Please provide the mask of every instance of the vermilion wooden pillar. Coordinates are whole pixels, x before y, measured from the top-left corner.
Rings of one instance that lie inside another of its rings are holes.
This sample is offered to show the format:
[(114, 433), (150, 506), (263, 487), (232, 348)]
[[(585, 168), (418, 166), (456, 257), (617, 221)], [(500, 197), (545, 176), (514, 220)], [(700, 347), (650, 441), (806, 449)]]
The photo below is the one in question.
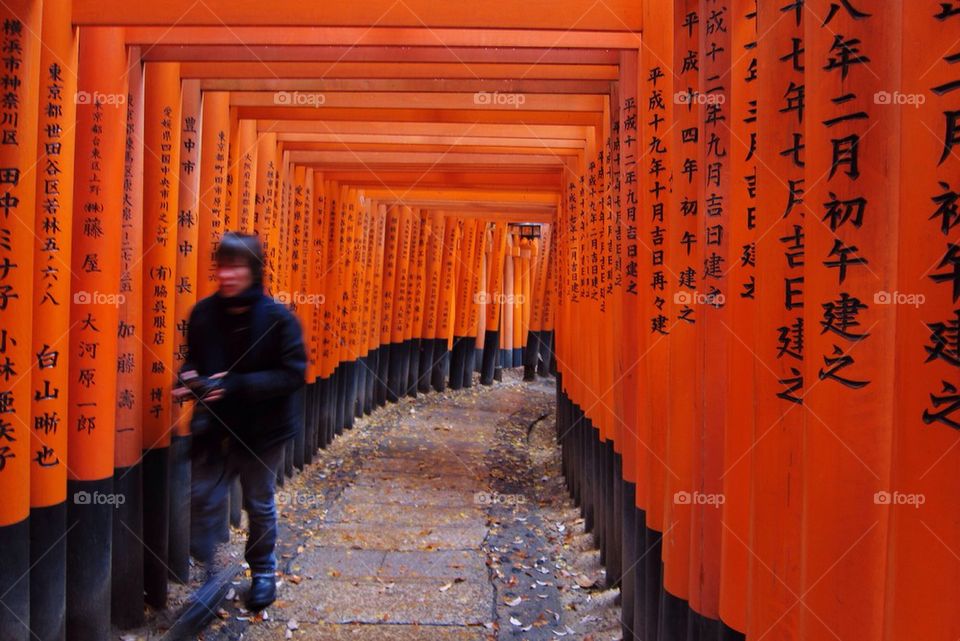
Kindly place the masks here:
[(812, 210), (804, 217), (804, 325), (807, 329), (805, 346), (802, 493), (801, 593), (799, 638), (815, 640), (839, 637), (881, 638), (887, 596), (885, 582), (891, 509), (875, 498), (876, 492), (891, 491), (891, 460), (894, 435), (895, 371), (898, 366), (889, 351), (895, 340), (896, 308), (877, 293), (896, 291), (897, 225), (901, 193), (900, 119), (898, 111), (875, 97), (901, 83), (901, 3), (830, 2), (815, 0), (805, 4), (805, 201)]
[(228, 201), (227, 184), (230, 139), (229, 94), (225, 92), (204, 92), (201, 118), (200, 155), (199, 213), (197, 222), (199, 229), (197, 245), (198, 269), (196, 286), (198, 299), (208, 296), (216, 290), (215, 266), (214, 255), (223, 233), (229, 230), (225, 218), (225, 208)]
[(760, 3), (758, 19), (758, 30), (769, 35), (757, 40), (757, 168), (756, 253), (761, 268), (756, 270), (756, 301), (760, 312), (756, 317), (754, 384), (756, 401), (750, 461), (751, 491), (751, 535), (747, 542), (750, 555), (747, 638), (766, 634), (790, 640), (798, 639), (800, 608), (795, 607), (800, 588), (800, 567), (802, 499), (802, 459), (796, 455), (803, 448), (804, 359), (808, 357), (806, 334), (812, 331), (804, 321), (804, 307), (812, 304), (804, 289), (804, 265), (810, 261), (805, 251), (804, 219), (816, 215), (811, 205), (805, 205), (805, 121), (805, 86), (804, 21), (817, 19), (809, 12), (800, 9), (783, 12), (777, 4)]
[(444, 231), (444, 221), (442, 215), (435, 211), (428, 212), (430, 219), (430, 230), (427, 251), (427, 266), (425, 275), (423, 324), (421, 332), (423, 349), (421, 354), (419, 391), (425, 393), (430, 391), (433, 371), (436, 365), (436, 332), (439, 301)]
[(543, 329), (546, 339), (541, 348), (542, 360), (537, 372), (544, 377), (549, 374), (556, 375), (556, 362), (554, 350), (556, 338), (555, 325), (558, 306), (559, 289), (558, 278), (558, 246), (556, 230), (560, 224), (556, 223), (551, 226), (551, 237), (550, 252), (545, 283), (545, 288), (546, 295), (544, 299), (543, 316)]
[(229, 124), (227, 146), (227, 164), (225, 188), (225, 199), (223, 208), (224, 220), (224, 231), (233, 230), (240, 230), (239, 182), (241, 162), (239, 148), (240, 123), (236, 107), (229, 107), (229, 98), (227, 104)]
[(50, 355), (33, 363), (30, 443), (30, 626), (33, 637), (45, 641), (65, 639), (67, 455), (68, 433), (65, 422), (68, 413), (70, 308), (72, 303), (70, 285), (76, 119), (77, 63), (77, 37), (70, 20), (70, 2), (52, 0), (43, 4), (42, 45), (39, 60), (40, 79), (36, 187), (34, 271), (32, 353)]
[(0, 569), (0, 627), (8, 639), (23, 640), (30, 638), (30, 552), (31, 460), (31, 398), (34, 383), (28, 373), (34, 360), (31, 318), (34, 306), (35, 200), (37, 188), (37, 106), (39, 102), (41, 2), (21, 1), (4, 5), (0, 11), (2, 26), (0, 41), (7, 62), (4, 73), (11, 95), (4, 102), (1, 116), (5, 122), (0, 140), (0, 265), (0, 360), (2, 367), (0, 391), (0, 492), (4, 498), (0, 505), (0, 545), (4, 550), (4, 561)]
[[(380, 404), (380, 390), (383, 383), (381, 377), (381, 363), (385, 358), (384, 347), (381, 341), (381, 326), (383, 322), (383, 300), (384, 272), (386, 244), (385, 239), (387, 221), (386, 216), (386, 207), (376, 201), (370, 201), (370, 215), (374, 217), (376, 222), (372, 248), (373, 258), (372, 281), (370, 285), (371, 307), (371, 316), (369, 325), (368, 344), (370, 351), (370, 369), (367, 393), (371, 412)], [(427, 379), (429, 385), (429, 373)]]
[(671, 235), (673, 226), (680, 223), (669, 187), (675, 169), (673, 152), (674, 68), (668, 63), (673, 57), (674, 16), (672, 3), (645, 3), (644, 16), (662, 26), (648, 35), (636, 61), (628, 54), (622, 54), (623, 76), (620, 95), (622, 203), (624, 223), (624, 319), (640, 312), (644, 328), (634, 340), (638, 361), (631, 389), (636, 400), (625, 400), (637, 425), (635, 461), (628, 466), (625, 456), (625, 473), (636, 482), (633, 506), (643, 510), (635, 513), (636, 535), (625, 544), (625, 560), (632, 554), (637, 560), (633, 603), (624, 605), (625, 638), (656, 638), (662, 589), (664, 517), (665, 487), (668, 481), (665, 437), (669, 424), (670, 380), (668, 376), (671, 336), (673, 331), (685, 331), (676, 315), (675, 293), (679, 277), (672, 260), (679, 248)]
[[(174, 285), (173, 369), (179, 371), (186, 359), (187, 327), (190, 313), (197, 301), (197, 290), (200, 228), (198, 215), (200, 187), (201, 99), (200, 83), (196, 80), (182, 81), (182, 105), (180, 118), (177, 124), (180, 131), (179, 200), (176, 216), (176, 273)], [(189, 403), (173, 401), (171, 419), (174, 426), (170, 447), (170, 515), (168, 564), (171, 578), (181, 583), (189, 582), (190, 496), (190, 423), (192, 408)]]
[(144, 355), (143, 297), (144, 293), (143, 268), (143, 209), (144, 95), (143, 71), (139, 48), (130, 47), (127, 56), (128, 86), (126, 110), (126, 125), (120, 258), (120, 291), (122, 298), (116, 335), (118, 344), (117, 373), (114, 491), (125, 498), (114, 513), (113, 536), (111, 610), (113, 623), (123, 629), (141, 625), (144, 619), (143, 510), (142, 454), (143, 450), (142, 416), (145, 402), (143, 385)]
[(71, 310), (68, 469), (67, 607), (67, 638), (83, 640), (103, 639), (110, 635), (111, 545), (112, 522), (121, 494), (116, 493), (113, 482), (115, 438), (118, 346), (114, 335), (119, 321), (120, 260), (127, 88), (126, 83), (126, 55), (122, 28), (86, 28), (80, 33), (72, 263), (73, 306)]
[(144, 504), (152, 507), (144, 512), (144, 542), (145, 590), (147, 603), (158, 608), (165, 607), (167, 595), (169, 527), (169, 448), (173, 431), (171, 389), (174, 377), (175, 299), (177, 284), (177, 221), (180, 185), (179, 172), (181, 117), (180, 67), (178, 63), (147, 63), (145, 67), (144, 166), (144, 302), (143, 321), (147, 328), (144, 334), (144, 368), (143, 447)]
[(384, 405), (388, 398), (390, 387), (389, 382), (390, 368), (394, 355), (392, 336), (393, 316), (395, 304), (395, 288), (400, 229), (400, 213), (396, 206), (390, 206), (385, 211), (386, 221), (384, 247), (384, 260), (382, 272), (382, 283), (381, 288), (382, 296), (380, 330), (381, 357), (378, 363), (378, 376), (377, 399), (379, 405)]
[(382, 220), (379, 214), (379, 207), (372, 199), (364, 198), (362, 217), (367, 218), (368, 228), (368, 236), (366, 242), (366, 262), (361, 292), (363, 299), (363, 322), (361, 328), (360, 342), (361, 346), (363, 387), (362, 391), (362, 406), (358, 409), (365, 414), (372, 413), (374, 405), (374, 390), (377, 372), (377, 340), (379, 333), (379, 316), (380, 300), (376, 290), (382, 283), (382, 278), (378, 276), (379, 269), (378, 265), (382, 255), (382, 243), (380, 239), (382, 232)]
[(756, 295), (757, 150), (761, 142), (757, 129), (758, 96), (757, 47), (758, 2), (754, 0), (739, 0), (731, 3), (726, 14), (730, 45), (729, 74), (723, 81), (729, 84), (729, 105), (725, 112), (729, 122), (728, 237), (727, 257), (728, 269), (727, 291), (728, 319), (727, 395), (721, 481), (724, 500), (722, 512), (719, 613), (724, 639), (741, 638), (746, 626), (748, 607), (747, 586), (750, 561), (750, 458), (754, 427), (754, 384), (756, 328), (759, 311)]
[(700, 0), (700, 82), (694, 110), (699, 112), (700, 134), (699, 180), (702, 189), (698, 203), (697, 219), (698, 277), (693, 306), (697, 320), (696, 376), (701, 386), (695, 402), (702, 402), (701, 413), (695, 424), (692, 499), (692, 534), (690, 557), (690, 606), (692, 613), (689, 632), (693, 638), (714, 638), (719, 633), (721, 506), (709, 499), (722, 496), (724, 467), (723, 457), (728, 397), (730, 345), (735, 340), (730, 331), (730, 300), (735, 294), (730, 283), (731, 180), (730, 167), (731, 145), (730, 65), (734, 58), (731, 53), (731, 5), (721, 5), (711, 0)]
[(514, 312), (515, 280), (515, 235), (509, 231), (506, 240), (503, 285), (503, 301), (501, 305), (502, 329), (500, 344), (501, 348), (501, 367), (512, 367), (512, 353)]
[(313, 196), (315, 201), (315, 210), (317, 215), (315, 267), (313, 271), (312, 289), (320, 299), (321, 304), (314, 320), (314, 348), (316, 352), (316, 371), (319, 387), (318, 394), (320, 406), (318, 421), (318, 443), (320, 447), (326, 447), (330, 440), (330, 415), (332, 382), (329, 364), (329, 334), (327, 330), (332, 302), (328, 284), (330, 279), (329, 263), (332, 246), (331, 231), (331, 215), (328, 202), (328, 182), (324, 181), (322, 173), (314, 172)]
[(411, 322), (408, 330), (410, 345), (410, 359), (409, 373), (407, 381), (407, 394), (414, 397), (418, 394), (419, 370), (422, 351), (421, 338), (423, 321), (424, 285), (425, 273), (427, 262), (427, 251), (430, 235), (430, 221), (425, 212), (420, 211), (418, 217), (415, 258), (416, 269), (415, 278), (411, 287), (412, 295), (410, 318)]
[(697, 323), (701, 323), (703, 308), (696, 305), (697, 293), (701, 286), (702, 265), (698, 248), (704, 241), (698, 226), (703, 176), (700, 163), (699, 141), (704, 134), (698, 110), (692, 97), (699, 94), (700, 31), (702, 18), (697, 0), (675, 0), (673, 14), (672, 76), (665, 72), (671, 81), (668, 97), (675, 102), (671, 134), (671, 150), (674, 168), (667, 264), (677, 280), (672, 290), (673, 327), (670, 331), (668, 380), (671, 389), (686, 389), (687, 394), (670, 394), (664, 463), (666, 480), (663, 543), (663, 590), (659, 614), (659, 633), (662, 641), (682, 641), (686, 636), (688, 614), (686, 601), (690, 596), (690, 572), (689, 557), (692, 521), (693, 476), (695, 427), (700, 425), (702, 382), (696, 359)]
[(421, 220), (419, 209), (413, 206), (410, 210), (409, 231), (406, 247), (406, 276), (403, 283), (402, 304), (402, 312), (400, 318), (402, 332), (400, 336), (403, 346), (403, 356), (398, 383), (398, 396), (408, 395), (410, 379), (409, 375), (413, 349), (411, 341), (415, 310), (415, 292), (417, 281), (418, 258), (417, 251)]
[[(277, 185), (279, 168), (278, 163), (276, 134), (266, 133), (259, 135), (256, 145), (253, 206), (254, 218), (253, 229), (259, 237), (263, 249), (265, 265), (264, 274), (264, 290), (273, 295), (277, 295), (279, 291), (276, 287), (280, 284), (278, 257), (274, 243), (277, 235), (279, 221)], [(241, 142), (245, 133), (241, 129)]]
[(502, 304), (504, 280), (505, 256), (508, 232), (508, 227), (506, 221), (497, 221), (492, 231), (492, 246), (487, 271), (487, 280), (485, 284), (485, 334), (482, 359), (481, 374), (481, 383), (485, 385), (492, 385), (494, 378), (494, 373), (498, 366), (499, 339), (501, 328)]
[(404, 340), (407, 321), (410, 268), (411, 240), (413, 236), (413, 211), (408, 206), (400, 206), (400, 215), (397, 240), (398, 246), (398, 256), (394, 275), (393, 298), (393, 319), (391, 325), (391, 341), (392, 345), (388, 383), (388, 400), (395, 403), (404, 393), (403, 385), (405, 381), (403, 374), (403, 367), (408, 357), (407, 345)]
[[(236, 202), (236, 220), (231, 220), (232, 229), (246, 233), (253, 233), (255, 229), (255, 203), (257, 183), (258, 151), (258, 140), (255, 120), (240, 120), (238, 127), (236, 150), (236, 176), (234, 202)], [(231, 141), (231, 151), (235, 147)]]
[(473, 376), (476, 369), (476, 354), (479, 329), (479, 318), (482, 308), (479, 298), (484, 286), (484, 252), (485, 240), (488, 236), (488, 223), (481, 219), (478, 223), (472, 253), (472, 268), (468, 282), (469, 291), (468, 300), (468, 307), (465, 313), (466, 319), (465, 328), (467, 340), (464, 341), (464, 349), (465, 353), (463, 383), (464, 387), (473, 387)]
[[(886, 107), (896, 109), (901, 121), (901, 187), (898, 225), (899, 245), (896, 286), (896, 328), (895, 408), (892, 461), (887, 506), (890, 521), (885, 582), (887, 586), (882, 635), (884, 641), (902, 638), (954, 638), (960, 636), (960, 620), (954, 607), (960, 588), (960, 564), (956, 557), (960, 526), (954, 498), (960, 494), (958, 431), (960, 427), (958, 330), (960, 326), (960, 220), (956, 207), (960, 180), (960, 47), (955, 38), (960, 24), (960, 5), (940, 2), (904, 2), (902, 20), (902, 92), (897, 99), (888, 89), (883, 98), (891, 97)], [(910, 100), (896, 107), (893, 100)]]
[(449, 349), (452, 338), (453, 326), (453, 311), (456, 277), (457, 249), (460, 241), (461, 229), (458, 220), (452, 216), (444, 216), (444, 233), (438, 314), (435, 348), (433, 386), (436, 391), (445, 390), (450, 366), (450, 358)]

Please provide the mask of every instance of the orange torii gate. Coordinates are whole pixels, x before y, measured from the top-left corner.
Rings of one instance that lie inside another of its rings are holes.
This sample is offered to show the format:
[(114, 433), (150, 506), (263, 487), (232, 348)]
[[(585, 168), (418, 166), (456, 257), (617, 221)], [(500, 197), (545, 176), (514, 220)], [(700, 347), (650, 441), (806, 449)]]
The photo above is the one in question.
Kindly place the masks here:
[[(516, 4), (497, 0), (470, 9), (424, 0), (313, 4), (276, 0), (267, 11), (252, 2), (164, 2), (145, 7), (115, 0), (19, 0), (3, 6), (4, 97), (0, 127), (0, 519), (0, 639), (101, 639), (141, 621), (144, 603), (164, 608), (168, 579), (186, 580), (189, 410), (169, 397), (189, 308), (214, 291), (213, 252), (227, 229), (256, 233), (265, 245), (269, 293), (296, 311), (309, 352), (301, 433), (288, 449), (287, 472), (386, 401), (430, 390), (492, 382), (503, 365), (557, 373), (558, 429), (567, 480), (622, 599), (623, 638), (668, 641), (712, 639), (956, 639), (960, 626), (953, 603), (960, 594), (958, 491), (960, 261), (957, 186), (960, 119), (956, 0), (775, 0), (663, 0)], [(516, 222), (537, 227), (537, 240), (514, 232)]]

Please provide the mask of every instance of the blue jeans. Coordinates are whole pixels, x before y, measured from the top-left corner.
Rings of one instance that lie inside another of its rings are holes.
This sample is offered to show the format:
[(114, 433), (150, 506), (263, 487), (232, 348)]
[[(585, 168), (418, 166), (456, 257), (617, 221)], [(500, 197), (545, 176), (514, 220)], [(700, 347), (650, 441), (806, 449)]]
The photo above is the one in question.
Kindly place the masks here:
[(252, 575), (273, 575), (276, 570), (275, 546), (277, 537), (277, 516), (274, 497), (277, 472), (284, 458), (284, 443), (263, 452), (253, 452), (231, 438), (226, 444), (195, 442), (192, 461), (191, 506), (192, 533), (191, 552), (195, 558), (209, 567), (214, 561), (218, 537), (231, 483), (239, 476), (242, 492), (243, 506), (248, 515), (249, 527), (245, 556)]

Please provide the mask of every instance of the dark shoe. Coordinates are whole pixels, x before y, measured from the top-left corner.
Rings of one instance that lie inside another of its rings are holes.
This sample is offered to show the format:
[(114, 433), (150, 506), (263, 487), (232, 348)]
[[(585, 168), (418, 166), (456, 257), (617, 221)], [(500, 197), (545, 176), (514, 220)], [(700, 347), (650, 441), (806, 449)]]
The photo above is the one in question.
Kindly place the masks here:
[(274, 602), (276, 598), (276, 584), (274, 576), (270, 575), (253, 575), (250, 589), (246, 599), (246, 605), (248, 610), (256, 612), (265, 608)]

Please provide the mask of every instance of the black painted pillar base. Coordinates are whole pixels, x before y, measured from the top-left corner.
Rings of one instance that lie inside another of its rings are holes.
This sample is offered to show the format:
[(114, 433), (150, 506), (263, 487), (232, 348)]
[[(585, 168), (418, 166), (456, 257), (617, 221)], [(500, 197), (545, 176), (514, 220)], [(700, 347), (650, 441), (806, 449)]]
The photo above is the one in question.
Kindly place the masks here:
[(354, 419), (364, 417), (364, 409), (366, 402), (367, 376), (368, 374), (368, 354), (358, 358), (355, 362), (356, 396), (354, 410)]
[(406, 395), (411, 397), (416, 398), (418, 393), (419, 369), (420, 362), (421, 342), (419, 338), (411, 338), (408, 342), (408, 366), (406, 388)]
[[(101, 641), (110, 637), (112, 529), (116, 500), (112, 475), (105, 479), (90, 481), (67, 481), (67, 495), (66, 620), (67, 638), (71, 641)], [(165, 586), (167, 570), (163, 568), (162, 576)], [(165, 520), (162, 535), (165, 540), (167, 532)], [(165, 511), (166, 503), (162, 507), (157, 512)]]
[(334, 436), (342, 434), (343, 426), (345, 423), (345, 407), (346, 385), (344, 371), (345, 367), (345, 363), (339, 363), (334, 371), (335, 386), (334, 399), (334, 417), (333, 432)]
[(168, 556), (167, 563), (171, 579), (181, 584), (189, 583), (189, 541), (191, 496), (190, 492), (191, 482), (191, 437), (173, 435), (169, 449), (170, 481), (170, 498)]
[(344, 419), (343, 429), (353, 429), (356, 411), (357, 385), (357, 379), (356, 372), (358, 365), (356, 361), (349, 361), (344, 364), (344, 375), (346, 380), (343, 415)]
[(392, 343), (390, 346), (390, 356), (387, 392), (387, 400), (392, 403), (396, 403), (403, 394), (402, 389), (403, 367), (406, 356), (407, 346), (405, 343)]
[(306, 466), (312, 463), (316, 445), (316, 383), (309, 383), (304, 390), (304, 419), (302, 428), (303, 430), (303, 465)]
[(636, 485), (627, 481), (623, 481), (620, 495), (622, 519), (621, 523), (622, 559), (622, 571), (620, 579), (621, 603), (621, 617), (622, 637), (623, 641), (640, 641), (641, 637), (635, 628), (636, 582), (638, 563), (636, 540), (640, 535), (638, 528), (638, 510), (635, 505), (636, 493)]
[[(687, 609), (687, 601), (669, 595), (663, 587), (662, 534), (645, 526), (645, 517), (641, 528), (644, 534), (641, 538), (642, 546), (644, 579), (643, 608), (639, 613), (642, 617), (642, 631), (650, 638), (657, 638), (665, 634), (668, 627), (671, 634), (682, 634), (683, 626), (687, 615), (677, 611), (677, 605)], [(665, 616), (671, 616), (673, 623), (669, 627), (665, 623)], [(669, 596), (669, 604), (665, 607)]]
[(29, 517), (16, 523), (0, 527), (0, 550), (3, 550), (3, 561), (0, 565), (0, 619), (0, 641), (28, 641), (32, 638), (30, 631), (30, 541), (31, 529)]
[(622, 475), (622, 456), (614, 451), (614, 442), (608, 440), (609, 448), (608, 459), (612, 469), (607, 508), (608, 518), (607, 530), (608, 550), (608, 560), (606, 576), (608, 585), (613, 588), (620, 584), (623, 567), (622, 562), (622, 496), (624, 481)]
[(404, 340), (401, 344), (402, 346), (399, 375), (397, 383), (397, 393), (398, 399), (404, 397), (408, 394), (408, 390), (410, 363), (410, 354), (412, 347), (410, 340)]
[(323, 440), (323, 378), (318, 378), (313, 383), (313, 455), (316, 456), (318, 451), (321, 447), (325, 447)]
[(473, 385), (473, 377), (476, 370), (476, 337), (471, 336), (464, 339), (464, 364), (462, 386), (465, 388), (471, 388)]
[(687, 641), (715, 641), (720, 639), (721, 631), (721, 625), (719, 620), (710, 619), (690, 609), (688, 616)]
[(340, 388), (338, 416), (339, 420), (338, 429), (338, 434), (342, 434), (348, 427), (353, 415), (353, 408), (351, 402), (351, 393), (353, 389), (353, 373), (352, 362), (348, 361), (343, 361), (339, 367), (339, 376), (342, 382)]
[(577, 499), (580, 503), (581, 513), (584, 519), (584, 526), (586, 531), (591, 533), (594, 529), (593, 520), (592, 483), (594, 478), (590, 452), (590, 434), (591, 428), (585, 419), (578, 405), (574, 404), (576, 415), (576, 423), (579, 435), (577, 464), (578, 468), (576, 472), (578, 494)]
[(284, 445), (284, 457), (283, 464), (279, 472), (280, 476), (278, 478), (279, 486), (283, 486), (285, 478), (291, 478), (292, 476), (294, 465), (294, 439), (292, 436)]
[(454, 390), (462, 389), (463, 381), (466, 352), (465, 354), (466, 341), (466, 337), (454, 337), (454, 341), (450, 359), (449, 383), (449, 387)]
[[(242, 485), (237, 477), (232, 482), (229, 495), (229, 502), (227, 507), (228, 511), (228, 522), (231, 527), (239, 528), (241, 524), (243, 495)], [(225, 542), (229, 540), (229, 530), (224, 541)]]
[(333, 442), (337, 432), (336, 428), (338, 414), (340, 389), (339, 370), (339, 366), (333, 370), (328, 378), (327, 401), (326, 413), (327, 423), (327, 443)]
[(484, 342), (481, 366), (481, 372), (480, 381), (482, 385), (492, 385), (496, 368), (499, 345), (499, 332), (495, 330), (486, 330), (484, 336)]
[(423, 338), (420, 342), (419, 367), (418, 367), (419, 377), (417, 383), (418, 392), (425, 394), (431, 392), (431, 383), (434, 361), (435, 340)]
[(594, 462), (595, 477), (594, 490), (595, 517), (594, 521), (596, 528), (594, 534), (595, 545), (601, 550), (601, 563), (607, 566), (607, 555), (608, 551), (606, 535), (607, 521), (606, 506), (606, 495), (610, 474), (610, 470), (606, 463), (605, 449), (606, 443), (602, 440), (598, 429), (594, 429), (591, 433)]
[(582, 474), (584, 453), (582, 435), (583, 429), (577, 407), (568, 396), (567, 403), (569, 418), (569, 433), (568, 438), (571, 454), (571, 497), (576, 507), (580, 508), (580, 513), (584, 513), (582, 494)]
[(382, 345), (378, 348), (379, 352), (377, 366), (377, 377), (375, 393), (376, 403), (379, 407), (385, 407), (389, 393), (389, 366), (392, 354), (392, 344), (388, 343)]
[(365, 377), (365, 382), (366, 386), (365, 391), (363, 412), (367, 415), (371, 414), (375, 406), (375, 392), (377, 371), (378, 371), (379, 348), (376, 348), (368, 354), (366, 363), (367, 369)]
[(145, 506), (151, 506), (143, 512), (144, 570), (145, 602), (158, 610), (166, 607), (168, 582), (169, 502), (169, 485), (170, 473), (168, 448), (155, 448), (145, 452), (142, 460), (143, 480), (143, 500)]
[[(29, 594), (31, 616), (28, 620), (34, 641), (64, 641), (66, 632), (66, 540), (67, 506), (65, 501), (51, 506), (32, 508), (29, 516), (30, 546)], [(27, 586), (17, 586), (14, 590), (23, 590)], [(4, 625), (0, 616), (0, 626)]]
[(317, 440), (319, 448), (326, 449), (329, 443), (328, 438), (329, 411), (330, 407), (329, 388), (330, 379), (320, 377), (317, 381), (317, 432), (318, 430)]
[(540, 350), (540, 333), (535, 331), (528, 331), (527, 345), (523, 350), (523, 364), (524, 370), (523, 381), (529, 381), (536, 380), (537, 374), (537, 367)]
[(556, 339), (555, 332), (549, 331), (544, 343), (547, 347), (548, 351), (544, 359), (547, 364), (547, 374), (556, 376), (558, 372), (557, 367), (557, 362), (555, 348), (555, 343)]
[(111, 611), (113, 624), (122, 629), (138, 628), (144, 621), (143, 507), (142, 466), (138, 463), (132, 466), (115, 470), (113, 488), (114, 493), (123, 497), (122, 504), (117, 507), (113, 518)]
[(443, 392), (446, 388), (450, 357), (447, 340), (443, 338), (436, 338), (434, 341), (434, 367), (431, 376), (431, 380), (433, 389), (438, 392)]
[(745, 641), (746, 636), (744, 633), (731, 628), (721, 621), (720, 622), (720, 635), (719, 637), (720, 641)]
[(515, 368), (523, 366), (523, 349), (518, 347), (512, 348), (511, 361), (511, 367)]

